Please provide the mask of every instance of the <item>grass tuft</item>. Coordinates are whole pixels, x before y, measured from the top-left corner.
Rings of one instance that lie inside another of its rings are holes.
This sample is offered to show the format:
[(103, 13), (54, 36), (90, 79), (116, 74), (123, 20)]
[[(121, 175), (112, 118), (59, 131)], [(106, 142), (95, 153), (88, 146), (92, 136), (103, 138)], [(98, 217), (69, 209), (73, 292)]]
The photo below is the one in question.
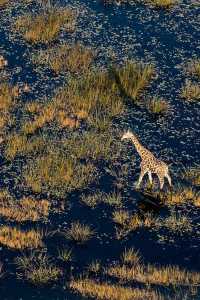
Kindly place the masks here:
[(74, 30), (75, 24), (75, 17), (73, 13), (70, 9), (54, 8), (48, 9), (50, 10), (45, 10), (37, 15), (26, 15), (19, 17), (15, 24), (15, 28), (23, 35), (24, 39), (33, 44), (40, 43), (48, 43), (56, 39), (61, 29), (64, 28), (65, 30), (70, 32)]
[(80, 44), (70, 45), (70, 46), (66, 44), (63, 44), (44, 51), (40, 51), (39, 54), (37, 54), (33, 56), (33, 60), (34, 64), (39, 65), (37, 64), (47, 65), (51, 69), (57, 74), (68, 71), (74, 73), (79, 73), (86, 72), (89, 68), (94, 57), (94, 53), (89, 49)]
[(62, 274), (62, 270), (52, 264), (51, 260), (47, 255), (42, 253), (36, 254), (37, 253), (33, 253), (29, 256), (24, 255), (15, 259), (15, 262), (19, 271), (18, 276), (19, 278), (23, 278), (35, 285), (44, 285), (57, 281)]
[(82, 296), (87, 297), (91, 297), (95, 299), (104, 300), (141, 300), (146, 299), (157, 300), (161, 300), (162, 298), (155, 292), (149, 289), (140, 289), (136, 288), (134, 289), (130, 288), (126, 288), (119, 285), (116, 285), (105, 282), (100, 283), (90, 279), (79, 279), (77, 280), (72, 280), (70, 283), (70, 288), (80, 293)]
[(63, 231), (63, 235), (68, 239), (73, 241), (78, 244), (83, 244), (90, 240), (94, 235), (94, 232), (88, 225), (82, 224), (78, 221), (72, 223), (70, 229)]
[(148, 101), (147, 106), (148, 111), (156, 116), (159, 116), (166, 115), (169, 109), (169, 105), (167, 101), (161, 98), (155, 97), (152, 98), (152, 99)]
[(27, 248), (37, 248), (42, 246), (43, 245), (42, 240), (42, 233), (33, 229), (28, 231), (22, 231), (21, 229), (14, 227), (5, 226), (1, 226), (0, 229), (0, 243), (10, 248), (15, 249), (22, 249), (20, 250)]
[(200, 101), (200, 85), (197, 83), (193, 83), (189, 80), (186, 80), (185, 86), (182, 87), (181, 93), (181, 97), (189, 101), (189, 102), (192, 101)]

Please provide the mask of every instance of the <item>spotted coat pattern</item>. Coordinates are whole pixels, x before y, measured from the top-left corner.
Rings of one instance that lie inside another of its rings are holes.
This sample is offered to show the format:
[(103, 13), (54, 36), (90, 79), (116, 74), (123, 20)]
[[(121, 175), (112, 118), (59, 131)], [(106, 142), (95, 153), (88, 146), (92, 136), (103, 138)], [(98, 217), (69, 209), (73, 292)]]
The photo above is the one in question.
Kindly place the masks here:
[(171, 187), (171, 178), (169, 174), (169, 172), (168, 165), (162, 161), (156, 158), (151, 152), (141, 145), (141, 144), (138, 139), (130, 130), (123, 134), (122, 139), (122, 140), (126, 139), (130, 139), (133, 143), (141, 159), (141, 163), (140, 166), (141, 170), (139, 178), (137, 185), (137, 187), (139, 187), (145, 174), (147, 173), (151, 184), (153, 183), (152, 179), (152, 175), (153, 173), (157, 175), (159, 179), (160, 185), (160, 189), (163, 189), (164, 183), (164, 179), (165, 177), (168, 181), (168, 182)]

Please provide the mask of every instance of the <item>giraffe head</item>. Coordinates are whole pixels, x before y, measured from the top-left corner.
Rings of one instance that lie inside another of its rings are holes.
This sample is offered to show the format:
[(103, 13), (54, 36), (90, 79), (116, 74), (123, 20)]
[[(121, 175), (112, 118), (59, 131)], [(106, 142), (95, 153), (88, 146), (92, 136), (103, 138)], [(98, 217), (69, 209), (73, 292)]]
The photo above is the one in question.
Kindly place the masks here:
[(121, 139), (122, 140), (127, 139), (131, 139), (135, 137), (133, 133), (129, 130), (128, 131), (124, 133)]

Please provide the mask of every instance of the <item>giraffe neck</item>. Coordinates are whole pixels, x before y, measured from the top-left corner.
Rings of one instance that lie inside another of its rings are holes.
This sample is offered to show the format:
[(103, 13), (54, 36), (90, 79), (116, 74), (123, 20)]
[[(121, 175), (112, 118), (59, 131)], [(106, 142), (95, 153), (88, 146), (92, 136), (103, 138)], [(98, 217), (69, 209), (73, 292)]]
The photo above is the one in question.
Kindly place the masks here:
[(143, 158), (144, 153), (145, 155), (146, 150), (141, 144), (135, 136), (133, 136), (132, 138), (131, 136), (131, 141), (132, 141), (136, 149), (136, 150), (141, 158)]

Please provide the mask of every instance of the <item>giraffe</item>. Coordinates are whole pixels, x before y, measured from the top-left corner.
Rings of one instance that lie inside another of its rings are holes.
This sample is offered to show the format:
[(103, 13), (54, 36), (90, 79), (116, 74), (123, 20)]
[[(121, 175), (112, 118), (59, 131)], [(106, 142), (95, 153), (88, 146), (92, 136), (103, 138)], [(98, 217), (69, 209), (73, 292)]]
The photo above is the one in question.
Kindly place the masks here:
[(150, 183), (152, 186), (152, 173), (154, 173), (158, 176), (160, 185), (160, 189), (162, 190), (164, 185), (164, 178), (167, 178), (168, 182), (171, 188), (171, 177), (170, 177), (168, 168), (167, 164), (162, 161), (158, 159), (148, 150), (143, 146), (141, 144), (136, 136), (129, 130), (125, 133), (124, 133), (121, 139), (122, 140), (126, 139), (130, 139), (133, 143), (141, 159), (141, 163), (140, 166), (141, 170), (138, 182), (136, 186), (138, 188), (140, 185), (145, 174), (147, 173), (149, 178)]

